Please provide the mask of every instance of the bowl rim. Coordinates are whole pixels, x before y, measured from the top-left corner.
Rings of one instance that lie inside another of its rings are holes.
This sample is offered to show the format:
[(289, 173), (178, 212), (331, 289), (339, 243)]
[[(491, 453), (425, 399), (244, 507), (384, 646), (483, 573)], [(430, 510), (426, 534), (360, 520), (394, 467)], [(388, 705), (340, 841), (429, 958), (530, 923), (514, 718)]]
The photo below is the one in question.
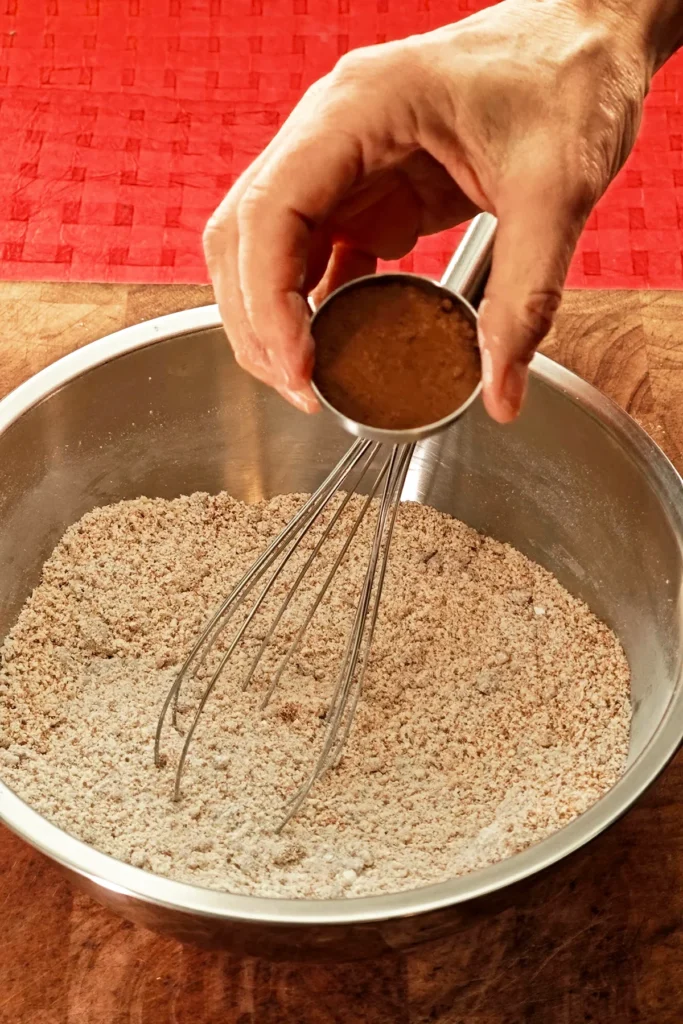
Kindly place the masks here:
[[(683, 686), (675, 688), (653, 737), (617, 783), (590, 808), (559, 831), (510, 858), (460, 877), (403, 892), (328, 900), (316, 900), (235, 895), (165, 878), (125, 863), (96, 850), (43, 818), (0, 780), (0, 819), (9, 829), (63, 867), (111, 891), (168, 909), (220, 920), (280, 926), (345, 926), (374, 923), (437, 911), (493, 893), (545, 869), (582, 847), (620, 818), (661, 773), (676, 753), (683, 737)], [(128, 353), (182, 334), (222, 327), (216, 304), (162, 316), (124, 329), (90, 343), (41, 370), (0, 401), (0, 435), (5, 433), (20, 416), (75, 378)], [(666, 511), (683, 551), (683, 480), (661, 449), (629, 415), (597, 389), (544, 355), (537, 354), (530, 365), (533, 376), (566, 396), (628, 447)]]

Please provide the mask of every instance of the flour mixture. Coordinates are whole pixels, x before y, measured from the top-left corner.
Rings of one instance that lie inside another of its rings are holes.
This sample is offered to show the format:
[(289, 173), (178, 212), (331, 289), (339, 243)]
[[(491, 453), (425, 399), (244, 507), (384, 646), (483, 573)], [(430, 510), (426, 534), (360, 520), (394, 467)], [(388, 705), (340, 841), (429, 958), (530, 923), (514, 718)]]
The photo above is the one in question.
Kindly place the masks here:
[[(341, 762), (324, 776), (296, 819), (277, 837), (284, 804), (307, 775), (322, 745), (327, 703), (367, 562), (369, 533), (361, 531), (267, 711), (258, 709), (273, 670), (287, 648), (337, 548), (312, 572), (275, 637), (248, 694), (240, 692), (240, 681), (267, 630), (268, 616), (262, 616), (207, 705), (188, 758), (181, 802), (172, 802), (174, 766), (183, 739), (169, 727), (166, 734), (167, 761), (161, 769), (153, 764), (154, 731), (161, 703), (184, 657), (213, 608), (299, 507), (300, 495), (248, 506), (223, 495), (197, 494), (172, 501), (142, 499), (95, 510), (69, 530), (44, 567), (44, 575), (3, 647), (0, 674), (0, 775), (17, 793), (49, 820), (104, 852), (160, 875), (231, 892), (280, 897), (356, 896), (411, 888), (460, 875), (515, 853), (557, 830), (594, 803), (617, 780), (626, 762), (630, 716), (628, 664), (614, 635), (548, 573), (511, 549), (432, 509), (406, 502), (400, 509), (365, 691)], [(187, 725), (198, 694), (191, 687), (181, 701), (180, 723)], [(296, 571), (320, 534), (312, 533), (291, 570)], [(355, 519), (361, 499), (352, 499), (343, 524)], [(287, 591), (285, 579), (274, 596), (271, 611)]]

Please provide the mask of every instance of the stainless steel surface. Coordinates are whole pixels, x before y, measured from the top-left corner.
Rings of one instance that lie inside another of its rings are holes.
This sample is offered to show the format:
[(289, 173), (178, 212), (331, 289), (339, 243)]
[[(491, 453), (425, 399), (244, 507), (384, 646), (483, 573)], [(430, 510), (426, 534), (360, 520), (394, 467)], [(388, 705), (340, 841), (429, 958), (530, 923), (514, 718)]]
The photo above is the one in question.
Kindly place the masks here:
[[(547, 359), (535, 358), (528, 401), (520, 420), (509, 428), (496, 427), (478, 403), (454, 427), (417, 447), (404, 488), (404, 497), (424, 501), (514, 545), (551, 570), (618, 632), (631, 663), (634, 717), (628, 770), (615, 787), (587, 812), (558, 833), (510, 859), (459, 879), (396, 895), (336, 901), (278, 901), (218, 893), (158, 877), (102, 855), (46, 821), (0, 783), (0, 817), (11, 828), (66, 869), (84, 889), (129, 918), (189, 940), (273, 956), (359, 957), (408, 946), (466, 926), (472, 919), (520, 898), (520, 889), (542, 884), (537, 874), (586, 844), (636, 801), (677, 750), (683, 729), (682, 677), (683, 489), (678, 474), (638, 426), (596, 391)], [(0, 403), (0, 636), (8, 630), (39, 576), (42, 564), (66, 528), (92, 507), (142, 495), (171, 497), (197, 490), (226, 490), (247, 502), (288, 491), (314, 491), (347, 448), (349, 438), (330, 420), (302, 415), (236, 368), (213, 306), (142, 324), (81, 349), (36, 376)]]
[[(497, 221), (491, 214), (483, 213), (474, 219), (453, 256), (439, 285), (417, 274), (395, 273), (361, 277), (342, 286), (325, 299), (314, 313), (310, 327), (314, 334), (317, 317), (342, 293), (371, 286), (410, 283), (430, 293), (436, 293), (456, 304), (475, 330), (477, 326), (476, 307), (483, 292), (490, 268)], [(436, 422), (411, 429), (389, 430), (357, 422), (336, 409), (322, 393), (314, 380), (313, 389), (324, 410), (332, 416), (346, 431), (354, 436), (393, 445), (415, 443), (426, 439), (451, 426), (475, 402), (481, 391), (481, 381), (466, 400), (449, 415)]]
[(488, 213), (482, 213), (473, 220), (456, 251), (441, 279), (442, 285), (466, 298), (474, 308), (478, 307), (490, 271), (497, 224), (496, 218)]
[[(313, 379), (312, 388), (322, 407), (348, 433), (354, 436), (390, 445), (403, 445), (415, 443), (428, 438), (451, 426), (475, 402), (481, 391), (481, 380), (463, 403), (447, 416), (436, 422), (409, 429), (396, 430), (374, 427), (351, 419), (331, 404)], [(460, 310), (476, 331), (477, 317), (475, 311), (465, 299), (441, 285), (419, 276), (407, 273), (391, 273), (378, 276), (373, 275), (357, 279), (339, 288), (319, 306), (312, 320), (312, 329), (315, 339), (315, 320), (338, 295), (350, 290), (357, 290), (365, 287), (409, 282), (429, 293), (437, 293), (444, 299), (448, 299), (458, 306)]]

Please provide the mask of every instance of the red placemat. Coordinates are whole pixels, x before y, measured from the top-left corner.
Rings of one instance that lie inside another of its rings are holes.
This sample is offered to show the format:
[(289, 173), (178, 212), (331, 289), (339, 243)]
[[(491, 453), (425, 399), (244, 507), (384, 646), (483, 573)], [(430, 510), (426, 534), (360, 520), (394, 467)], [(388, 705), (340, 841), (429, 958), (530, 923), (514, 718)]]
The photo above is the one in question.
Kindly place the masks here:
[[(244, 167), (261, 150), (308, 84), (329, 70), (341, 54), (354, 47), (431, 29), (489, 4), (476, 0), (227, 0), (0, 0), (5, 10), (0, 15), (0, 277), (7, 279), (95, 280), (140, 282), (205, 281), (200, 232), (211, 210)], [(571, 271), (570, 284), (597, 287), (680, 287), (683, 280), (683, 56), (674, 58), (655, 81), (636, 151), (591, 219)], [(438, 275), (453, 248), (453, 235), (424, 239), (403, 266)]]

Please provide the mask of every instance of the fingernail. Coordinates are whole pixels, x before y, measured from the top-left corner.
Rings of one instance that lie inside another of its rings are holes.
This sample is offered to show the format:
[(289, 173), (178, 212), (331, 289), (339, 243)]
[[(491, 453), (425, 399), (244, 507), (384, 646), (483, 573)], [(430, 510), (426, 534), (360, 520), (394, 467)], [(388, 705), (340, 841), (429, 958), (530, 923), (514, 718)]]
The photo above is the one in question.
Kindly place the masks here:
[(482, 327), (481, 318), (479, 318), (477, 325), (477, 332), (478, 344), (482, 354), (487, 347), (487, 340)]
[(501, 391), (501, 402), (506, 408), (511, 420), (516, 417), (522, 404), (526, 390), (528, 371), (527, 365), (522, 362), (516, 362), (508, 366), (504, 374)]
[(494, 374), (493, 367), (493, 361), (491, 353), (488, 348), (482, 346), (481, 350), (482, 372), (482, 380), (484, 387), (488, 389), (492, 386)]
[(314, 400), (309, 393), (301, 391), (297, 391), (287, 388), (283, 388), (280, 392), (284, 398), (290, 402), (298, 409), (303, 412), (309, 413), (316, 410), (316, 405)]

